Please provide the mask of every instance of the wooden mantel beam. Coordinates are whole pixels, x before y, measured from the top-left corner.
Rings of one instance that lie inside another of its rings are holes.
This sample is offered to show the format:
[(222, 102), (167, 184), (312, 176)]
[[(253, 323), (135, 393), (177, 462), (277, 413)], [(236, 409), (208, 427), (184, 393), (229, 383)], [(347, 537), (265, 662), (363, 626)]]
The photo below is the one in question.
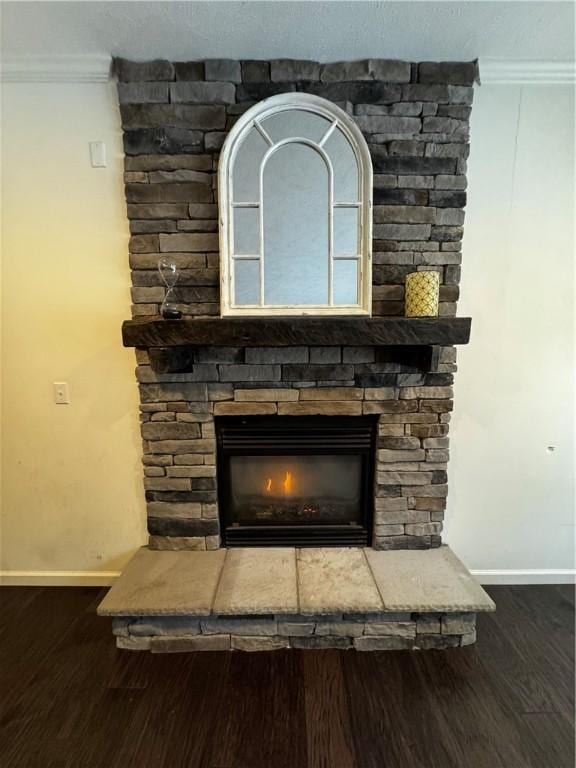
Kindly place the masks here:
[(449, 346), (469, 343), (471, 318), (455, 318), (449, 317), (427, 318), (389, 317), (373, 318), (352, 318), (222, 318), (167, 320), (161, 318), (125, 320), (122, 329), (124, 346), (141, 348), (189, 346), (290, 346), (307, 345), (330, 346), (365, 346), (430, 345)]

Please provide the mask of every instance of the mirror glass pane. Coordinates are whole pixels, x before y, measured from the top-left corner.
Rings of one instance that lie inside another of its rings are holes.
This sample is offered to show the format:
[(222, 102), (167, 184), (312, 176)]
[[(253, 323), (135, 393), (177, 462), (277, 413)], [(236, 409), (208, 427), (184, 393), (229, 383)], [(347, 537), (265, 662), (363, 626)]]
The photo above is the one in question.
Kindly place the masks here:
[(330, 127), (331, 122), (318, 114), (302, 110), (287, 110), (271, 116), (262, 121), (262, 126), (270, 136), (274, 142), (293, 137), (306, 138), (318, 143)]
[(333, 215), (334, 237), (334, 256), (356, 255), (358, 252), (358, 209), (354, 208), (334, 208)]
[(328, 171), (323, 159), (315, 150), (305, 145), (293, 143), (282, 146), (270, 157), (264, 169), (263, 182), (264, 261), (265, 303), (272, 305), (292, 305), (325, 304), (328, 300), (328, 233), (329, 229), (328, 204)]
[(259, 281), (259, 261), (255, 260), (237, 259), (232, 263), (234, 264), (235, 290), (235, 305), (259, 304), (259, 299), (260, 288)]
[(334, 304), (358, 304), (358, 260), (335, 260), (333, 270), (333, 294)]
[(359, 178), (358, 169), (354, 152), (347, 139), (340, 129), (336, 128), (324, 144), (324, 149), (328, 153), (334, 169), (334, 203), (357, 202), (359, 198)]
[(256, 129), (252, 127), (239, 147), (238, 147), (233, 167), (233, 202), (259, 202), (259, 172), (262, 159), (269, 146)]
[(242, 255), (259, 255), (259, 208), (234, 208), (234, 253)]

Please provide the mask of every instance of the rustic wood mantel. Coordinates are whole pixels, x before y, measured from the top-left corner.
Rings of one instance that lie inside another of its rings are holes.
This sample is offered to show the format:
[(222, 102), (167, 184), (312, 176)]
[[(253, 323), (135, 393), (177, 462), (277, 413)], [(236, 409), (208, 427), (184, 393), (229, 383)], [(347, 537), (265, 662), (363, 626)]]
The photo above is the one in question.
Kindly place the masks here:
[(391, 317), (365, 318), (268, 318), (264, 319), (224, 318), (167, 320), (160, 318), (133, 319), (124, 322), (122, 329), (124, 346), (141, 348), (191, 346), (289, 346), (308, 345), (331, 346), (398, 346), (402, 345), (419, 346), (443, 346), (467, 344), (470, 336), (471, 318), (455, 318), (451, 317), (423, 318)]

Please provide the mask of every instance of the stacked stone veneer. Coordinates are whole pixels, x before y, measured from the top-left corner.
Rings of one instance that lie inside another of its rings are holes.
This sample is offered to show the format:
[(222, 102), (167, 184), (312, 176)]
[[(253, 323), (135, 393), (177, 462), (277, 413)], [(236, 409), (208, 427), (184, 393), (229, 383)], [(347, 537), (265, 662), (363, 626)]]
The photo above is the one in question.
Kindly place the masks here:
[(249, 617), (214, 616), (207, 618), (169, 616), (163, 617), (122, 617), (113, 620), (113, 630), (118, 648), (129, 650), (150, 650), (157, 652), (215, 651), (229, 650), (254, 651), (280, 650), (288, 648), (303, 649), (355, 649), (361, 651), (446, 649), (470, 645), (476, 642), (476, 613), (411, 613), (354, 614), (333, 614), (329, 616), (290, 615), (284, 614)]
[[(157, 315), (165, 292), (156, 268), (160, 254), (169, 254), (181, 269), (177, 300), (185, 316), (204, 317), (219, 314), (219, 271), (217, 189), (218, 154), (227, 133), (239, 115), (256, 102), (274, 94), (299, 90), (333, 100), (353, 116), (368, 141), (374, 168), (373, 315), (403, 315), (404, 282), (407, 272), (430, 268), (440, 273), (440, 315), (455, 315), (458, 300), (468, 152), (468, 124), (477, 69), (475, 63), (419, 63), (377, 60), (326, 64), (286, 60), (269, 61), (131, 62), (116, 60), (124, 141), (126, 196), (130, 226), (133, 316)], [(197, 348), (191, 355), (190, 373), (156, 374), (150, 366), (147, 350), (137, 350), (144, 446), (145, 482), (152, 547), (211, 548), (220, 546), (216, 487), (214, 415), (379, 414), (379, 443), (376, 472), (374, 546), (382, 549), (438, 546), (447, 492), (448, 424), (452, 407), (452, 375), (455, 370), (455, 348), (442, 348), (432, 367), (424, 370), (409, 350), (404, 359), (382, 347), (299, 347), (295, 348)]]

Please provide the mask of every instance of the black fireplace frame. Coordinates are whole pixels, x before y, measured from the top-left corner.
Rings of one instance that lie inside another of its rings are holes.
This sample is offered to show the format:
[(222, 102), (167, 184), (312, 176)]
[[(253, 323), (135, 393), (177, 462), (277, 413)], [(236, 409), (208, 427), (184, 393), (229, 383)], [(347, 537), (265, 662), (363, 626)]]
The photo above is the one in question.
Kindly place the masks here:
[[(374, 469), (376, 460), (377, 416), (215, 416), (218, 481), (218, 500), (222, 545), (229, 547), (295, 546), (302, 547), (327, 546), (370, 546), (372, 539), (374, 496)], [(247, 455), (295, 455), (328, 455), (349, 454), (361, 456), (361, 525), (311, 524), (280, 525), (272, 523), (257, 525), (232, 525), (230, 514), (231, 477), (229, 457)]]

